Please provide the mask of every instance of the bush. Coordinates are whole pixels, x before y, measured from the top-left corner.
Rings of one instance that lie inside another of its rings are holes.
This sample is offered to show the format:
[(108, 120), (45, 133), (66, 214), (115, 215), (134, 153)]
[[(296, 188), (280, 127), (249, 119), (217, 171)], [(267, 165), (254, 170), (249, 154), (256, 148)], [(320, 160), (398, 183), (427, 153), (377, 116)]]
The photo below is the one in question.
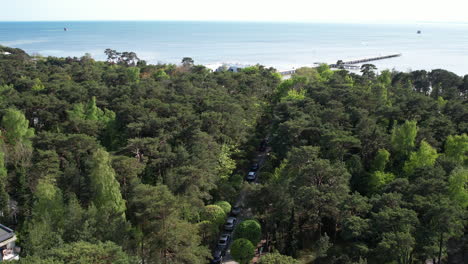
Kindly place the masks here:
[(219, 201), (214, 204), (222, 208), (225, 213), (228, 214), (231, 210), (231, 206), (229, 202), (225, 201)]
[(257, 245), (261, 238), (261, 227), (260, 223), (256, 220), (245, 220), (238, 225), (235, 230), (235, 238), (244, 238), (249, 240), (253, 245)]
[(232, 243), (231, 248), (231, 254), (235, 261), (239, 262), (241, 264), (248, 264), (255, 255), (255, 247), (249, 240), (242, 238), (238, 239), (237, 239)]
[(206, 220), (218, 226), (222, 225), (224, 222), (226, 215), (223, 209), (220, 207), (216, 205), (206, 205), (202, 213), (202, 220)]
[(259, 264), (299, 264), (299, 261), (289, 256), (283, 255), (280, 254), (276, 252), (277, 253), (269, 253), (261, 257)]

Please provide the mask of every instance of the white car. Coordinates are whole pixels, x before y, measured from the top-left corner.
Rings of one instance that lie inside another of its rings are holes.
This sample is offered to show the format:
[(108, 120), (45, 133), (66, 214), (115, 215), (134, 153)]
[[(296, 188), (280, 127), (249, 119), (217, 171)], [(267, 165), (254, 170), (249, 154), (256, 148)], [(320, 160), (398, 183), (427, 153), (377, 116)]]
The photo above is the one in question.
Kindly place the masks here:
[(256, 177), (257, 177), (257, 173), (254, 171), (250, 171), (246, 177), (246, 180), (249, 181), (255, 181)]

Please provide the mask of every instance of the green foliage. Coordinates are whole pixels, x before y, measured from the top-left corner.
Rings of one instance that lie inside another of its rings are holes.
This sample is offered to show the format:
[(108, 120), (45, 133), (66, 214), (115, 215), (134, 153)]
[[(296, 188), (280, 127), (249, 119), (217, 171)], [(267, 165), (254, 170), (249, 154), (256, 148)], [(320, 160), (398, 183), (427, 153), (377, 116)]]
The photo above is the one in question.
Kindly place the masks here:
[(289, 90), (286, 96), (281, 99), (284, 100), (301, 100), (305, 99), (305, 90), (295, 91), (297, 90)]
[(388, 87), (391, 86), (392, 80), (392, 75), (390, 71), (388, 70), (384, 70), (380, 72), (380, 74), (377, 79), (379, 83), (381, 83), (384, 87)]
[(261, 257), (259, 264), (299, 264), (300, 262), (289, 256), (284, 255), (280, 255), (282, 254), (275, 252), (277, 253), (268, 253)]
[(118, 181), (116, 179), (115, 172), (111, 165), (110, 155), (104, 149), (97, 149), (92, 158), (90, 172), (90, 184), (93, 191), (93, 203), (101, 210), (110, 210), (117, 214), (124, 214), (125, 210), (125, 202), (122, 198)]
[(6, 132), (2, 133), (5, 138), (5, 142), (12, 145), (15, 145), (20, 142), (26, 145), (31, 145), (31, 140), (34, 135), (34, 129), (29, 127), (29, 122), (21, 111), (14, 109), (7, 109), (2, 119), (1, 124), (5, 131)]
[(205, 206), (201, 216), (202, 220), (204, 220), (208, 221), (212, 223), (216, 226), (219, 226), (223, 224), (227, 214), (221, 206), (215, 205), (208, 205), (206, 206)]
[(445, 151), (444, 153), (446, 157), (455, 162), (458, 164), (465, 164), (468, 160), (468, 136), (467, 134), (464, 134), (460, 135), (452, 135), (448, 136), (446, 141), (445, 144)]
[[(441, 264), (461, 253), (467, 240), (465, 217), (467, 212), (466, 183), (468, 112), (466, 105), (467, 78), (442, 70), (404, 72), (390, 71), (377, 72), (374, 65), (363, 65), (361, 75), (343, 70), (332, 71), (327, 65), (311, 68), (299, 68), (290, 80), (281, 81), (275, 69), (258, 65), (236, 72), (212, 72), (187, 57), (182, 67), (174, 65), (151, 65), (139, 60), (135, 53), (106, 50), (108, 62), (96, 61), (87, 55), (77, 58), (31, 57), (19, 49), (0, 47), (13, 54), (0, 57), (0, 205), (3, 210), (2, 223), (15, 227), (24, 263), (129, 263), (122, 250), (138, 257), (137, 263), (206, 263), (229, 207), (224, 202), (206, 206), (209, 201), (235, 201), (240, 196), (248, 214), (262, 223), (261, 232), (273, 242), (270, 246), (288, 256), (299, 257), (303, 262), (335, 263), (423, 263), (429, 259)], [(244, 168), (252, 162), (251, 157), (264, 159), (258, 185), (243, 184)], [(256, 151), (262, 138), (268, 137), (269, 152), (258, 156)], [(254, 231), (242, 236), (258, 242), (259, 226), (255, 222)], [(253, 248), (241, 252), (249, 262)], [(289, 257), (274, 255), (282, 261), (292, 261)], [(114, 245), (102, 246), (106, 241), (113, 241)], [(436, 150), (445, 154), (438, 160)]]
[[(152, 186), (141, 184), (135, 188), (135, 194), (130, 203), (130, 210), (134, 213), (135, 217), (134, 221), (138, 229), (142, 233), (138, 242), (139, 248), (139, 255), (143, 262), (149, 261), (157, 263), (205, 263), (206, 259), (209, 255), (209, 251), (204, 247), (200, 245), (202, 239), (198, 234), (198, 226), (187, 222), (179, 218), (179, 207), (177, 198), (173, 195), (165, 185)], [(170, 251), (172, 254), (165, 254)]]
[(234, 235), (236, 239), (243, 238), (248, 239), (253, 245), (257, 245), (260, 242), (262, 233), (261, 231), (261, 227), (260, 223), (256, 220), (244, 220), (239, 224), (237, 225), (235, 230)]
[(468, 169), (462, 167), (458, 167), (452, 171), (449, 177), (449, 190), (451, 199), (455, 201), (463, 207), (465, 208), (468, 207)]
[(49, 222), (47, 218), (36, 218), (26, 223), (25, 230), (27, 233), (23, 239), (24, 241), (23, 246), (23, 250), (30, 255), (36, 255), (43, 256), (43, 254), (54, 248), (61, 246), (63, 242), (61, 235), (57, 230), (54, 230), (53, 224)]
[(295, 77), (282, 81), (276, 90), (277, 95), (276, 93), (277, 100), (288, 100), (288, 98), (293, 100), (296, 99), (304, 99), (305, 90), (303, 88), (307, 83), (308, 81), (306, 77), (294, 76)]
[(17, 263), (20, 264), (65, 264), (65, 262), (48, 257), (36, 256), (29, 256), (25, 257), (21, 257)]
[(39, 78), (35, 78), (37, 79), (34, 79), (34, 84), (31, 89), (34, 91), (41, 91), (45, 89), (45, 87), (41, 80)]
[(439, 109), (443, 109), (445, 106), (447, 102), (448, 101), (444, 100), (444, 98), (440, 96), (438, 96), (437, 101), (437, 102)]
[(417, 152), (412, 152), (409, 157), (409, 158), (405, 163), (403, 170), (406, 174), (411, 175), (414, 171), (415, 169), (420, 168), (427, 166), (431, 167), (432, 166), (433, 166), (439, 154), (437, 154), (437, 150), (429, 145), (426, 141), (423, 140), (420, 145), (420, 147)]
[(88, 120), (97, 121), (102, 114), (102, 111), (97, 107), (96, 102), (96, 98), (97, 97), (93, 96), (84, 110), (84, 114), (86, 119)]
[(234, 259), (235, 260), (241, 264), (248, 264), (254, 256), (255, 254), (255, 247), (249, 240), (242, 238), (234, 240), (234, 241), (231, 245), (231, 254)]
[(321, 82), (325, 82), (329, 80), (333, 74), (333, 72), (327, 64), (321, 64), (316, 68), (321, 78), (320, 79)]
[(2, 212), (2, 214), (6, 214), (8, 211), (8, 207), (9, 195), (6, 189), (7, 177), (7, 170), (5, 166), (5, 163), (4, 154), (1, 149), (2, 145), (0, 139), (0, 212)]
[(219, 172), (220, 178), (225, 180), (231, 175), (234, 170), (236, 166), (236, 162), (231, 157), (232, 152), (231, 148), (227, 144), (223, 144), (221, 150), (219, 157), (219, 166), (218, 170)]
[(225, 214), (228, 214), (231, 210), (231, 206), (229, 202), (225, 201), (219, 201), (214, 204), (214, 205), (218, 206), (222, 208)]
[(315, 244), (315, 253), (316, 257), (323, 257), (327, 256), (327, 252), (330, 248), (332, 246), (332, 242), (331, 244), (330, 239), (326, 233), (318, 239)]
[(381, 171), (374, 171), (370, 176), (368, 184), (368, 188), (371, 193), (376, 193), (378, 192), (384, 187), (395, 179), (395, 175), (392, 173), (388, 173)]
[(153, 79), (154, 78), (157, 80), (162, 81), (160, 80), (165, 80), (170, 79), (170, 76), (162, 69), (157, 70), (153, 75)]
[(396, 153), (404, 157), (408, 156), (413, 149), (415, 145), (415, 141), (418, 130), (416, 121), (410, 121), (406, 120), (404, 124), (399, 126), (395, 126), (392, 131), (392, 135), (391, 140), (392, 146)]
[(127, 75), (130, 82), (131, 83), (139, 83), (140, 81), (140, 68), (136, 67), (130, 67), (128, 68), (127, 69)]
[(61, 190), (56, 187), (51, 183), (46, 180), (40, 180), (37, 186), (34, 194), (36, 200), (34, 204), (32, 213), (34, 217), (40, 218), (44, 218), (56, 225), (58, 225), (58, 223), (63, 221), (64, 206), (63, 201)]
[(106, 264), (110, 263), (121, 264), (135, 264), (139, 262), (135, 259), (130, 257), (117, 245), (111, 242), (88, 243), (90, 242), (79, 241), (74, 243), (66, 244), (62, 247), (55, 248), (45, 253), (45, 256), (55, 261), (63, 261), (63, 263), (74, 264), (84, 264), (88, 263), (99, 264)]
[(379, 149), (376, 156), (373, 161), (372, 166), (372, 170), (374, 171), (378, 171), (382, 172), (385, 171), (385, 168), (388, 162), (390, 157), (390, 153), (385, 149)]

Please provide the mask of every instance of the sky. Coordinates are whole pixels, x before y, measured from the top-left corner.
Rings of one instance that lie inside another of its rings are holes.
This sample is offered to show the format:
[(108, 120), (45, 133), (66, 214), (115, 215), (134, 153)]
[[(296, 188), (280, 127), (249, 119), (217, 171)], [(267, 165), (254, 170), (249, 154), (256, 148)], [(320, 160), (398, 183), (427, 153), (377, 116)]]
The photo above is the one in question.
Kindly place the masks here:
[(178, 20), (201, 21), (265, 21), (288, 22), (342, 22), (353, 23), (368, 22), (395, 23), (418, 22), (447, 22), (468, 23), (468, 16), (466, 12), (468, 5), (468, 0), (355, 0), (211, 0), (0, 0), (0, 21), (56, 21), (85, 20)]

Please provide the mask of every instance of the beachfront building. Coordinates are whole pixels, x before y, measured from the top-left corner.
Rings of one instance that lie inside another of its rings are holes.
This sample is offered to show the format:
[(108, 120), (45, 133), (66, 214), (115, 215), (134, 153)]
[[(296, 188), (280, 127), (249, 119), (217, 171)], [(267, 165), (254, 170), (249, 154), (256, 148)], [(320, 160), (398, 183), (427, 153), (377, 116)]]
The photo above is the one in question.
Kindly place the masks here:
[(215, 70), (216, 72), (227, 71), (234, 72), (238, 72), (247, 67), (249, 67), (249, 65), (233, 64), (223, 64)]
[(0, 245), (1, 261), (4, 261), (19, 260), (19, 256), (20, 248), (15, 246), (15, 242), (17, 239), (15, 234), (13, 230), (1, 224), (0, 225)]

